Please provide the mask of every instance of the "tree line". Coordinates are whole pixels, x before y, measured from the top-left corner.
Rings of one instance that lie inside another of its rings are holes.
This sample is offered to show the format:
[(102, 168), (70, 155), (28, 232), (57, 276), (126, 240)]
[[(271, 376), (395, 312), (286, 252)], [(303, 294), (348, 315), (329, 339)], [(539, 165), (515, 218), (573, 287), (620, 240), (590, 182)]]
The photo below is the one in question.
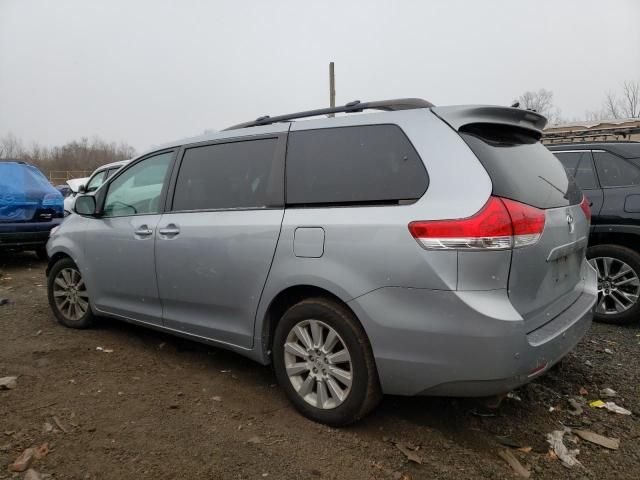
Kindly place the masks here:
[[(0, 159), (11, 159), (24, 161), (35, 165), (48, 176), (51, 171), (92, 171), (99, 166), (116, 161), (133, 158), (136, 154), (136, 149), (124, 142), (108, 142), (96, 137), (91, 139), (83, 137), (60, 146), (48, 147), (34, 143), (27, 147), (19, 138), (10, 133), (0, 138)], [(611, 91), (606, 94), (599, 110), (586, 111), (583, 119), (574, 118), (570, 121), (599, 121), (624, 118), (640, 118), (640, 81), (627, 80), (623, 83), (618, 91)], [(553, 91), (542, 88), (536, 91), (526, 91), (513, 103), (521, 108), (534, 110), (547, 117), (550, 125), (565, 123), (570, 120), (562, 116), (554, 101)]]
[(84, 137), (78, 140), (71, 141), (61, 146), (47, 147), (34, 143), (29, 146), (25, 146), (22, 141), (10, 133), (0, 138), (0, 159), (20, 160), (37, 166), (47, 177), (51, 171), (92, 171), (99, 166), (109, 163), (135, 157), (136, 151), (133, 147), (125, 143), (107, 142), (97, 137), (91, 139)]
[(585, 112), (584, 118), (574, 118), (570, 120), (562, 116), (560, 110), (554, 105), (553, 92), (543, 88), (536, 91), (525, 91), (515, 102), (522, 108), (534, 110), (547, 117), (550, 125), (565, 123), (569, 121), (598, 121), (640, 117), (640, 81), (628, 80), (623, 82), (619, 90), (607, 92), (602, 102), (601, 109)]

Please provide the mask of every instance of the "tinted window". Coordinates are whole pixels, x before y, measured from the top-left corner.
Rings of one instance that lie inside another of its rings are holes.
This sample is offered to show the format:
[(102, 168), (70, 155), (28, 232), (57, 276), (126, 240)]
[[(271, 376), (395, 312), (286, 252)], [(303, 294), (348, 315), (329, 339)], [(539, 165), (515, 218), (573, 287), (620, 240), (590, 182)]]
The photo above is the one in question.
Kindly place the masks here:
[(492, 181), (494, 194), (540, 208), (554, 208), (581, 203), (582, 194), (574, 179), (567, 174), (563, 166), (553, 154), (539, 142), (537, 137), (525, 130), (513, 127), (490, 124), (474, 124), (461, 129), (461, 136), (476, 155), (487, 171)]
[(185, 152), (177, 179), (172, 210), (188, 210), (242, 208), (260, 208), (283, 205), (283, 171), (277, 155), (277, 139), (260, 139), (190, 148)]
[(582, 156), (585, 152), (572, 152), (566, 153), (554, 152), (554, 155), (559, 159), (566, 171), (572, 175), (574, 175), (579, 161)]
[(160, 213), (160, 197), (166, 175), (173, 156), (173, 152), (169, 152), (148, 158), (134, 165), (119, 176), (109, 185), (103, 209), (104, 216), (108, 217)]
[(428, 183), (427, 173), (419, 156), (400, 128), (393, 124), (323, 129), (295, 132), (289, 135), (287, 154), (287, 204), (337, 204), (393, 202), (418, 199), (425, 193)]
[(640, 170), (635, 166), (619, 157), (607, 152), (594, 152), (594, 157), (600, 182), (603, 187), (612, 187), (636, 185), (640, 184)]
[(568, 174), (572, 176), (576, 181), (579, 187), (584, 190), (594, 189), (598, 188), (598, 184), (596, 178), (590, 151), (582, 151), (578, 152), (554, 152), (554, 155), (560, 160)]
[(593, 162), (590, 153), (583, 156), (575, 172), (574, 176), (580, 188), (586, 190), (590, 190), (599, 188), (594, 169)]

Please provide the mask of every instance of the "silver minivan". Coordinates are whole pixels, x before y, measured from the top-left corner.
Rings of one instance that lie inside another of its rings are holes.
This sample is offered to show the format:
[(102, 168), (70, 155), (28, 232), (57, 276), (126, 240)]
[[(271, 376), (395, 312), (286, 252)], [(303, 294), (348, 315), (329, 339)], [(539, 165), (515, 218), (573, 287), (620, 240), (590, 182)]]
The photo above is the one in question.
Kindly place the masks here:
[[(48, 293), (51, 307), (60, 324), (85, 329), (98, 316), (125, 320), (232, 350), (264, 364), (272, 364), (279, 383), (295, 407), (310, 419), (333, 425), (352, 423), (373, 409), (383, 394), (409, 395), (489, 396), (505, 393), (545, 372), (577, 344), (589, 327), (596, 295), (596, 273), (584, 258), (591, 212), (582, 194), (553, 155), (539, 141), (546, 119), (532, 111), (492, 106), (435, 107), (421, 99), (361, 103), (260, 119), (215, 133), (171, 143), (136, 158), (106, 181), (95, 193), (78, 197), (75, 211), (49, 239)], [(358, 112), (381, 109), (378, 113), (316, 118), (325, 114)]]

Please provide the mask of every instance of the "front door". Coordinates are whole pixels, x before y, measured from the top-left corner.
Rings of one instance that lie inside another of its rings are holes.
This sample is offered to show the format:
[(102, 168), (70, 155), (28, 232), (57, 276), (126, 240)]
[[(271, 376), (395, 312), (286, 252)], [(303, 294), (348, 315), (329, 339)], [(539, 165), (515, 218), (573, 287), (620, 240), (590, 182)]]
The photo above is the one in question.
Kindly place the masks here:
[(156, 234), (156, 263), (159, 291), (163, 306), (164, 325), (169, 328), (245, 348), (251, 348), (256, 310), (268, 275), (278, 239), (284, 212), (283, 201), (284, 157), (285, 135), (241, 141), (204, 145), (185, 149), (176, 179), (172, 208), (161, 217)]
[(156, 281), (154, 245), (156, 228), (161, 216), (161, 202), (168, 172), (175, 152), (164, 152), (144, 159), (132, 165), (103, 187), (106, 191), (101, 217), (88, 219), (85, 240), (85, 248), (88, 268), (85, 274), (87, 285), (97, 309), (102, 312), (145, 322), (161, 325), (161, 308)]

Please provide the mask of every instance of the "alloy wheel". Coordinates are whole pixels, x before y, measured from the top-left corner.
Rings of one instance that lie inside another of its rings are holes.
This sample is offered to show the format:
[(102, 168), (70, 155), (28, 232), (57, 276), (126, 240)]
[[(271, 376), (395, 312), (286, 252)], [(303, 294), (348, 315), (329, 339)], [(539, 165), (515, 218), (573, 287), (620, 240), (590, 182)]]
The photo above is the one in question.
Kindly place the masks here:
[(598, 274), (598, 297), (596, 305), (596, 313), (607, 315), (619, 314), (626, 311), (635, 305), (638, 300), (640, 293), (640, 280), (637, 273), (626, 263), (616, 258), (608, 257), (594, 257), (588, 261), (596, 270)]
[(287, 375), (295, 391), (309, 404), (320, 409), (332, 409), (337, 407), (345, 401), (350, 393), (353, 377), (353, 367), (350, 354), (344, 342), (336, 330), (325, 323), (317, 320), (310, 319), (298, 322), (289, 332), (284, 347), (284, 361)]
[(71, 321), (77, 321), (83, 318), (89, 307), (88, 295), (84, 281), (79, 271), (73, 268), (64, 268), (58, 272), (54, 280), (53, 287), (53, 294), (56, 306), (61, 314), (67, 319)]

